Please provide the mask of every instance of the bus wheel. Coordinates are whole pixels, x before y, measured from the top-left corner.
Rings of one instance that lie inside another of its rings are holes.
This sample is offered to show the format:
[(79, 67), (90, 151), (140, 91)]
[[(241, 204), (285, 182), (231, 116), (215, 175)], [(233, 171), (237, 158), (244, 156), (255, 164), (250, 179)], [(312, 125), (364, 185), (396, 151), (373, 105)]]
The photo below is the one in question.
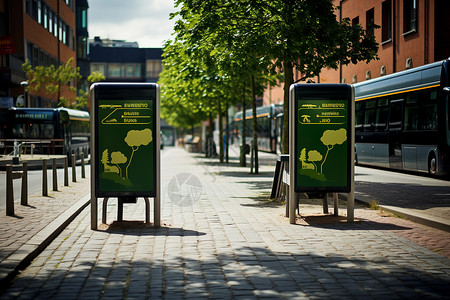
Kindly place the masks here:
[(429, 174), (434, 175), (436, 174), (436, 158), (434, 154), (431, 154), (428, 161), (428, 168)]

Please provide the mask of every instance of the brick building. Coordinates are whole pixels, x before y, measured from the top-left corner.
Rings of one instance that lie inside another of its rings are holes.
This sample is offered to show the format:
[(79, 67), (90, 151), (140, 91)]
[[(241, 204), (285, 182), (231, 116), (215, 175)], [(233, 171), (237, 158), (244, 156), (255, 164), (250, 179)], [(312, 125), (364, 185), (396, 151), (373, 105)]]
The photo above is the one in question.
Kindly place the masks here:
[[(24, 93), (24, 89), (20, 82), (27, 80), (22, 70), (22, 64), (28, 59), (33, 67), (39, 65), (47, 66), (64, 64), (73, 57), (73, 64), (76, 65), (76, 40), (75, 36), (76, 22), (75, 0), (0, 0), (0, 45), (8, 43), (9, 47), (0, 46), (0, 95), (3, 107), (15, 105), (18, 97)], [(34, 107), (55, 107), (57, 103), (55, 96), (51, 97), (43, 93), (30, 93), (24, 102), (25, 106)], [(76, 94), (64, 88), (60, 95), (73, 100)]]
[[(353, 24), (360, 24), (366, 29), (371, 22), (381, 27), (373, 32), (379, 45), (378, 55), (380, 59), (369, 63), (362, 62), (341, 67), (337, 70), (329, 69), (324, 69), (320, 75), (313, 80), (319, 83), (354, 83), (405, 70), (448, 58), (450, 54), (450, 19), (448, 15), (450, 8), (450, 1), (445, 0), (334, 0), (334, 4), (341, 7), (341, 11), (337, 11), (337, 19), (349, 18)], [(264, 95), (264, 105), (283, 102), (283, 88), (279, 86), (267, 90)], [(300, 78), (300, 74), (294, 72), (294, 80)]]

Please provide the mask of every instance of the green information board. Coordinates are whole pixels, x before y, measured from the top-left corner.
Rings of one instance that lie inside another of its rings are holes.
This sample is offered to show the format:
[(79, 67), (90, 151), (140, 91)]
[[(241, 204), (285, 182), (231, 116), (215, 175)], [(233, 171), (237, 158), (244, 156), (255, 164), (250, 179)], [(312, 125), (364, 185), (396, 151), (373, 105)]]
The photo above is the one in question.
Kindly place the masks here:
[(350, 192), (351, 156), (352, 108), (353, 102), (352, 89), (351, 85), (339, 84), (334, 85), (326, 84), (296, 84), (291, 91), (291, 98), (294, 102), (295, 115), (293, 123), (294, 135), (294, 172), (295, 192)]
[(93, 98), (95, 129), (94, 135), (95, 139), (94, 155), (95, 169), (95, 197), (117, 197), (121, 196), (154, 197), (156, 192), (156, 169), (157, 144), (159, 140), (159, 129), (156, 125), (156, 118), (160, 119), (156, 112), (156, 105), (159, 98), (157, 84), (97, 84), (90, 93), (95, 93)]

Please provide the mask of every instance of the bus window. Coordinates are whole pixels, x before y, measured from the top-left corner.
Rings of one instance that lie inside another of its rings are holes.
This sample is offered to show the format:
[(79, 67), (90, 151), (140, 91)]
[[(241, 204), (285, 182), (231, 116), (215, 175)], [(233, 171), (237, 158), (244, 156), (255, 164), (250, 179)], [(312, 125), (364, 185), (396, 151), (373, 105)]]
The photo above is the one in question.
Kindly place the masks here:
[(436, 91), (426, 91), (421, 94), (420, 100), (421, 104), (421, 111), (417, 113), (419, 113), (419, 130), (437, 130), (437, 99), (437, 95)]
[(376, 116), (375, 131), (379, 132), (386, 131), (387, 131), (387, 122), (389, 113), (389, 109), (388, 104), (389, 102), (387, 97), (383, 98), (378, 99), (378, 106), (376, 112)]
[(363, 108), (364, 106), (364, 102), (360, 101), (357, 101), (355, 105), (355, 132), (360, 132), (363, 130), (364, 112)]
[(364, 116), (364, 131), (366, 132), (375, 130), (376, 116), (376, 107), (375, 109), (376, 104), (376, 100), (368, 100), (370, 101), (366, 101), (366, 108)]

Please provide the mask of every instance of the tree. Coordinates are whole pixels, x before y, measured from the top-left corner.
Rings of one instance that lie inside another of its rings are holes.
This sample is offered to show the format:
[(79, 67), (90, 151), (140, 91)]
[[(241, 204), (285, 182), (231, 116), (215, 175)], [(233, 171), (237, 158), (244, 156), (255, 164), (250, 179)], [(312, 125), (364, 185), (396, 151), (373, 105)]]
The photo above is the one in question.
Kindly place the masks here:
[(273, 64), (272, 72), (284, 72), (284, 100), (283, 153), (288, 153), (288, 141), (289, 89), (293, 81), (293, 71), (295, 67), (302, 75), (299, 81), (319, 75), (321, 70), (326, 67), (337, 69), (339, 65), (345, 65), (362, 61), (369, 61), (376, 58), (378, 46), (373, 35), (365, 33), (377, 26), (373, 25), (365, 30), (359, 25), (352, 26), (348, 18), (338, 21), (335, 14), (337, 9), (330, 0), (259, 0), (239, 0), (217, 1), (177, 0), (176, 5), (181, 7), (179, 14), (180, 18), (176, 26), (176, 30), (183, 30), (191, 35), (193, 40), (201, 41), (206, 36), (213, 33), (223, 40), (224, 44), (232, 46), (237, 42), (242, 43), (242, 49), (256, 59), (270, 59)]
[(320, 139), (321, 142), (327, 147), (327, 151), (324, 159), (321, 165), (321, 174), (322, 172), (323, 164), (324, 164), (327, 158), (329, 151), (332, 150), (335, 145), (340, 145), (347, 140), (347, 133), (346, 129), (342, 128), (341, 129), (335, 130), (327, 130), (325, 131)]
[(122, 176), (122, 171), (118, 164), (123, 164), (127, 162), (127, 158), (124, 154), (119, 151), (117, 151), (111, 153), (111, 163), (116, 165), (118, 167), (119, 171), (119, 176)]
[(28, 60), (21, 66), (27, 77), (29, 85), (26, 87), (27, 92), (42, 92), (46, 94), (51, 98), (56, 96), (57, 105), (59, 106), (63, 103), (71, 103), (72, 101), (61, 96), (61, 90), (66, 89), (76, 94), (76, 89), (71, 86), (71, 82), (80, 78), (79, 69), (73, 65), (73, 58), (70, 58), (67, 63), (61, 65), (56, 68), (54, 65), (46, 66), (37, 66), (33, 68)]
[[(210, 1), (201, 2), (187, 1), (176, 1), (177, 6), (181, 6), (180, 12), (175, 15), (180, 17), (175, 26), (176, 39), (184, 41), (190, 59), (196, 55), (205, 67), (204, 72), (209, 78), (218, 78), (214, 84), (221, 81), (236, 87), (244, 82), (250, 87), (251, 101), (253, 112), (253, 140), (255, 147), (255, 173), (258, 173), (257, 140), (256, 95), (262, 84), (267, 81), (267, 72), (270, 58), (261, 54), (259, 50), (261, 46), (260, 41), (255, 36), (249, 35), (244, 31), (240, 32), (236, 26), (233, 14), (228, 12), (226, 8)], [(221, 95), (216, 99), (218, 114), (221, 121), (224, 104), (226, 102), (225, 109), (229, 104), (237, 101), (237, 97), (225, 97), (232, 101), (222, 101)], [(220, 120), (219, 125), (219, 137), (222, 142), (223, 133)], [(223, 161), (223, 154), (222, 143), (220, 143), (220, 160)], [(239, 22), (248, 22), (244, 17)], [(243, 135), (243, 145), (245, 142), (245, 135)], [(262, 76), (265, 72), (266, 78)], [(245, 104), (243, 110), (245, 115)]]
[(152, 131), (148, 128), (141, 130), (130, 130), (124, 140), (132, 149), (132, 153), (130, 157), (128, 165), (126, 167), (126, 177), (128, 180), (128, 168), (130, 165), (133, 158), (134, 154), (139, 148), (141, 146), (145, 146), (149, 144), (152, 140)]

